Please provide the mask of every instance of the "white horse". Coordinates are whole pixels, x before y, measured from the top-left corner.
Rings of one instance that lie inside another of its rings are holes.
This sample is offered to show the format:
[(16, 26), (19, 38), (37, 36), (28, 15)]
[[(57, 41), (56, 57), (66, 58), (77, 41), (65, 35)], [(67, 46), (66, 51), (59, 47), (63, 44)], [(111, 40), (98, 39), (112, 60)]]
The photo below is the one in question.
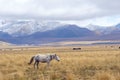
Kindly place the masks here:
[(54, 60), (60, 61), (59, 55), (58, 57), (56, 54), (50, 54), (44, 55), (46, 54), (42, 55), (44, 54), (38, 54), (36, 55), (31, 58), (29, 64), (28, 62), (29, 66), (33, 61), (34, 60), (35, 60), (34, 65), (34, 69), (36, 64), (37, 66), (37, 70), (39, 67), (38, 66), (39, 62), (43, 63), (47, 63), (48, 67), (49, 65), (51, 60), (56, 59)]

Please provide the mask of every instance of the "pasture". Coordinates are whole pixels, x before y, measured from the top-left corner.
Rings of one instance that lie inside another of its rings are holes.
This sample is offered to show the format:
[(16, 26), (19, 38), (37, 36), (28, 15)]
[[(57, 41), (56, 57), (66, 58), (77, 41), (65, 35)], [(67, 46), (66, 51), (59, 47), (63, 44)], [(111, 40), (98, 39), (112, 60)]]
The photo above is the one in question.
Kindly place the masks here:
[[(0, 80), (120, 80), (120, 50), (118, 47), (118, 46), (113, 47), (102, 45), (98, 45), (100, 46), (80, 46), (81, 50), (73, 50), (74, 47), (48, 47), (22, 48), (13, 49), (15, 48), (13, 46), (12, 49), (0, 50)], [(50, 63), (50, 67), (48, 68), (46, 68), (46, 62), (45, 64), (43, 63), (39, 64), (39, 69), (34, 69), (33, 64), (33, 63), (30, 65), (28, 65), (28, 63), (33, 55), (37, 54), (38, 53), (44, 54), (51, 53), (55, 53), (60, 56), (61, 59), (60, 62), (58, 62), (54, 60)]]

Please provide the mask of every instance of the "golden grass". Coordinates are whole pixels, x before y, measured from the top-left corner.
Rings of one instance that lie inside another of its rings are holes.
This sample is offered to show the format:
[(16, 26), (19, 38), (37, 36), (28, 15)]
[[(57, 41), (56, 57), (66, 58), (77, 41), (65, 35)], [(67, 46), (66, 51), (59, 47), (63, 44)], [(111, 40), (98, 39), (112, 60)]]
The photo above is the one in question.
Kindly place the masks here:
[[(84, 47), (83, 45), (82, 50), (72, 50), (72, 47), (48, 47), (30, 48), (26, 50), (20, 50), (22, 49), (16, 50), (12, 50), (0, 51), (0, 80), (120, 80), (120, 50), (116, 48), (114, 49), (110, 48), (106, 48), (103, 46), (90, 46)], [(50, 67), (48, 68), (46, 68), (46, 64), (43, 64), (43, 63), (39, 65), (39, 69), (38, 70), (33, 68), (33, 64), (31, 65), (29, 65), (27, 64), (32, 56), (38, 53), (44, 54), (51, 53), (55, 53), (60, 56), (61, 60), (60, 62), (55, 61), (55, 60), (50, 63)]]

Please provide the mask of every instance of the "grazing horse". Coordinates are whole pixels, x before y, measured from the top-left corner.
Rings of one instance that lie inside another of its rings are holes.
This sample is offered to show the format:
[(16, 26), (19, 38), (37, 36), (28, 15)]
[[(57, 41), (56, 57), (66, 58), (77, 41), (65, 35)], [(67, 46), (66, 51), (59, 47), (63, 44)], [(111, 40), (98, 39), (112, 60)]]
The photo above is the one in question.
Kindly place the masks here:
[(59, 55), (58, 57), (56, 54), (49, 54), (45, 55), (41, 54), (38, 54), (36, 55), (31, 58), (29, 64), (28, 62), (29, 66), (35, 59), (34, 65), (34, 69), (37, 64), (37, 70), (39, 67), (38, 66), (39, 62), (43, 63), (47, 63), (48, 67), (50, 63), (50, 61), (52, 61), (54, 59), (58, 61), (60, 61)]

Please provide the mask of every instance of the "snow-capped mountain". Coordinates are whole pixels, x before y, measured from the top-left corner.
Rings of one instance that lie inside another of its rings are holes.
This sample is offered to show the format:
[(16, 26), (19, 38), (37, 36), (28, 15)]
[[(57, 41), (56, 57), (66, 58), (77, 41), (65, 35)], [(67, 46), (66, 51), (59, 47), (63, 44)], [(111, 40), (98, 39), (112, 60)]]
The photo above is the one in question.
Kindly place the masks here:
[(58, 22), (43, 21), (28, 20), (23, 20), (25, 21), (21, 20), (23, 21), (19, 20), (15, 20), (17, 21), (11, 20), (0, 20), (0, 31), (5, 32), (15, 37), (20, 36), (24, 36), (32, 34), (36, 32), (42, 32), (53, 29), (62, 25), (65, 25)]
[(0, 41), (3, 41), (16, 44), (40, 44), (44, 42), (44, 43), (49, 42), (61, 41), (68, 40), (120, 40), (120, 36), (119, 38), (120, 32), (120, 24), (114, 26), (106, 27), (94, 25), (88, 25), (87, 28), (83, 28), (79, 26), (75, 25), (66, 24), (62, 24), (58, 22), (43, 21), (27, 20), (0, 20)]
[(114, 26), (101, 26), (89, 24), (90, 25), (86, 26), (88, 29), (93, 31), (100, 35), (104, 35), (111, 34), (113, 31), (118, 30), (117, 26), (116, 25)]

